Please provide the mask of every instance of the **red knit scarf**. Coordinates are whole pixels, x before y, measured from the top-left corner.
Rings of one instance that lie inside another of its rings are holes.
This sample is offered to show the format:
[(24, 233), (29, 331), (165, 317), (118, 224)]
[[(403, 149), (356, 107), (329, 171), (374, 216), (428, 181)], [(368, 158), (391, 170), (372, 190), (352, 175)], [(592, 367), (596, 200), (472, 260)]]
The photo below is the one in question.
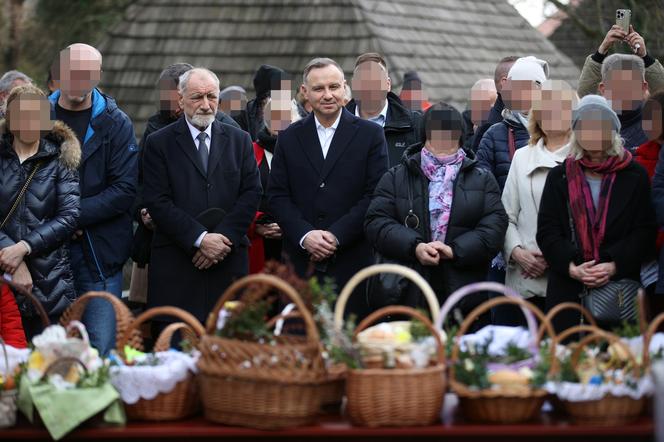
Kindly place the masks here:
[[(622, 159), (616, 156), (610, 157), (602, 163), (593, 163), (584, 158), (577, 160), (569, 157), (566, 161), (566, 168), (571, 214), (575, 224), (577, 241), (582, 249), (585, 261), (594, 260), (599, 263), (599, 248), (604, 238), (606, 226), (606, 219), (613, 186), (616, 177), (616, 173), (629, 165), (632, 159), (630, 151), (625, 151)], [(596, 210), (592, 198), (591, 192), (585, 176), (585, 170), (602, 175), (599, 199)]]

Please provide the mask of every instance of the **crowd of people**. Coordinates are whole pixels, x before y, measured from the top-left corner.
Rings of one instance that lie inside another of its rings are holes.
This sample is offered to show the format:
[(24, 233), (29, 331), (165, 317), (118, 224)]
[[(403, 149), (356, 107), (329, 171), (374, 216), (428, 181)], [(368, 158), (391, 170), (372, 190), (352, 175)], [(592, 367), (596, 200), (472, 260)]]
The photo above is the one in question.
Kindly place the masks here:
[[(661, 311), (664, 297), (664, 152), (664, 67), (647, 52), (646, 43), (636, 31), (613, 27), (584, 65), (576, 90), (550, 73), (548, 63), (535, 55), (499, 59), (493, 77), (479, 78), (469, 91), (469, 108), (461, 112), (446, 102), (430, 103), (417, 72), (406, 73), (400, 95), (394, 93), (388, 63), (378, 52), (359, 55), (349, 82), (337, 61), (316, 57), (304, 66), (301, 78), (269, 64), (259, 67), (254, 78), (255, 97), (249, 100), (244, 88), (235, 84), (221, 89), (218, 75), (206, 68), (180, 62), (166, 67), (156, 81), (158, 107), (137, 143), (133, 124), (114, 99), (100, 89), (102, 53), (82, 42), (63, 49), (49, 72), (48, 95), (22, 72), (8, 71), (0, 79), (0, 267), (6, 280), (34, 293), (54, 322), (76, 298), (89, 291), (103, 291), (122, 297), (123, 267), (129, 258), (147, 275), (147, 307), (171, 305), (183, 308), (203, 322), (222, 292), (236, 279), (262, 270), (267, 260), (283, 261), (304, 277), (332, 278), (339, 289), (359, 270), (376, 262), (398, 263), (415, 269), (429, 282), (441, 302), (463, 285), (486, 280), (502, 282), (545, 311), (567, 301), (579, 303), (581, 293), (626, 279), (646, 288), (650, 313)], [(423, 305), (418, 289), (403, 281), (375, 280), (356, 289), (346, 311), (361, 318), (385, 304)], [(0, 336), (12, 345), (22, 346), (41, 326), (29, 300), (3, 286), (0, 295)], [(102, 300), (92, 301), (83, 318), (93, 345), (105, 354), (115, 345), (114, 309)], [(489, 323), (515, 325), (523, 323), (518, 309), (503, 306), (478, 319), (476, 327)], [(557, 330), (579, 323), (579, 314), (571, 310), (556, 317)], [(464, 299), (459, 308), (463, 314), (493, 294), (485, 293)], [(613, 46), (624, 43), (634, 54), (607, 54)]]

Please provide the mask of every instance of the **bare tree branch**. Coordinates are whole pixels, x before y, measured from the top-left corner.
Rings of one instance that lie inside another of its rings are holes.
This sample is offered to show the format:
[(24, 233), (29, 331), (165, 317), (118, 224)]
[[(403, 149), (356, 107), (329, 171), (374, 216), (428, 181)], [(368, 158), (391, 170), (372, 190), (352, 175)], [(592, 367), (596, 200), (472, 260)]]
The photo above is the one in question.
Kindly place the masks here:
[(558, 0), (547, 0), (559, 9), (563, 11), (581, 30), (586, 35), (591, 38), (597, 38), (602, 36), (602, 33), (596, 29), (595, 29), (590, 26), (575, 12), (573, 8), (568, 5), (564, 4)]

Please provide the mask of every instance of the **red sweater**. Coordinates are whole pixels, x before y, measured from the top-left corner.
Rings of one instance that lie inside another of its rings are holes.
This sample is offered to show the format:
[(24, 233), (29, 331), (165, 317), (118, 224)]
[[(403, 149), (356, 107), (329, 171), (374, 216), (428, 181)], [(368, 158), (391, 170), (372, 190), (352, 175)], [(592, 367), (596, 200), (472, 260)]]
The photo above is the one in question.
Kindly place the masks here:
[(27, 344), (20, 314), (13, 293), (7, 285), (0, 285), (0, 337), (9, 345), (16, 348), (26, 348)]
[[(643, 166), (646, 170), (651, 181), (652, 182), (658, 160), (661, 147), (660, 143), (656, 141), (648, 141), (637, 148), (635, 152), (635, 161)], [(664, 244), (664, 231), (660, 230), (657, 239), (657, 250), (659, 251)]]

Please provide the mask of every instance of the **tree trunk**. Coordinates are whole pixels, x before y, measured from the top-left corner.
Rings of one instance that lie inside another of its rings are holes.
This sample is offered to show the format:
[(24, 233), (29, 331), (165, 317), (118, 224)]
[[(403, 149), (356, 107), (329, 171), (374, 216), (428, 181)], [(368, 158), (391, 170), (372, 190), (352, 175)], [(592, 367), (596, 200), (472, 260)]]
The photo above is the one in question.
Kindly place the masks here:
[(21, 30), (23, 19), (23, 6), (24, 0), (10, 0), (9, 6), (8, 35), (8, 40), (5, 55), (5, 65), (7, 70), (15, 69), (18, 65), (20, 57), (21, 35)]

